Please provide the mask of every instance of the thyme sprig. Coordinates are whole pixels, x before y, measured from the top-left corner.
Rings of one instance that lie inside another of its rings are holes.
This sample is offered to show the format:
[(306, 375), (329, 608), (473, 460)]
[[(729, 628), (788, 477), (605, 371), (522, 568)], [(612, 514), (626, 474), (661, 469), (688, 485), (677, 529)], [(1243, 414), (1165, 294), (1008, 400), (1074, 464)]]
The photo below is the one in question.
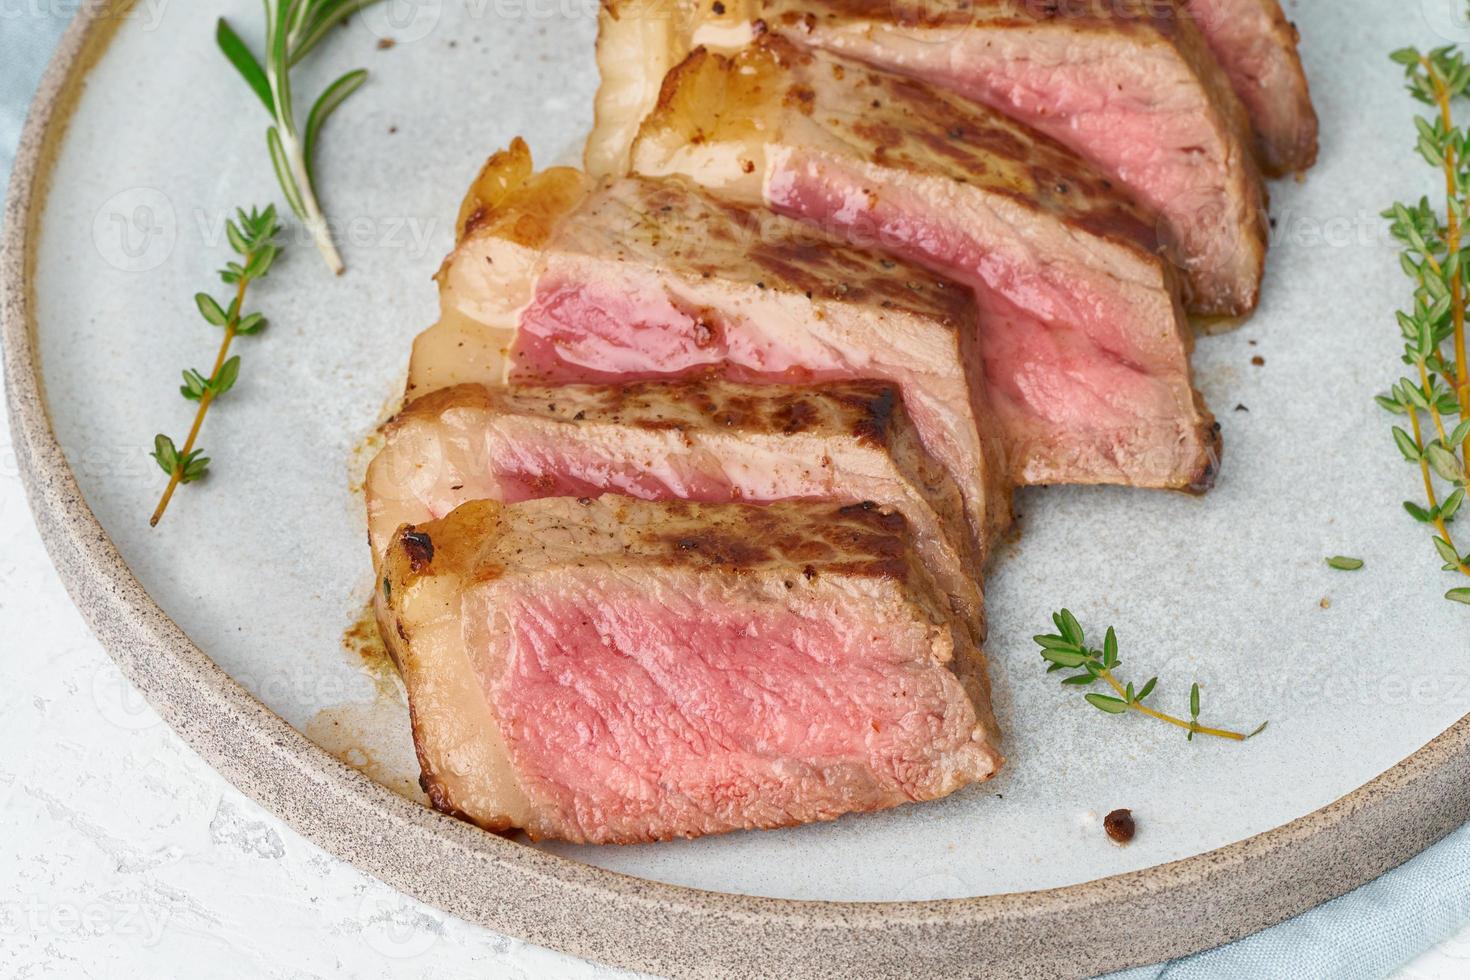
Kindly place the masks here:
[[(1391, 59), (1404, 67), (1409, 94), (1434, 111), (1415, 118), (1418, 156), (1443, 174), (1445, 189), (1443, 214), (1425, 196), (1415, 205), (1396, 203), (1385, 212), (1393, 238), (1401, 245), (1400, 265), (1414, 285), (1412, 308), (1396, 315), (1404, 342), (1402, 361), (1411, 370), (1375, 399), (1383, 409), (1407, 419), (1408, 427), (1392, 426), (1393, 440), (1406, 461), (1418, 468), (1425, 502), (1405, 501), (1403, 507), (1415, 521), (1432, 527), (1432, 540), (1446, 570), (1470, 579), (1470, 553), (1460, 551), (1450, 527), (1464, 503), (1468, 486), (1466, 442), (1470, 434), (1470, 362), (1466, 356), (1466, 297), (1470, 263), (1465, 262), (1464, 237), (1470, 202), (1470, 136), (1455, 123), (1452, 109), (1470, 85), (1470, 66), (1452, 45), (1423, 52), (1411, 47), (1392, 52)], [(1448, 590), (1449, 600), (1470, 604), (1470, 586)]]
[(197, 403), (195, 418), (181, 449), (168, 436), (157, 434), (151, 455), (170, 478), (150, 521), (150, 526), (158, 525), (178, 486), (197, 481), (207, 474), (210, 461), (196, 445), (206, 414), (217, 399), (234, 387), (240, 372), (240, 356), (229, 354), (235, 337), (255, 335), (264, 330), (267, 320), (259, 313), (244, 313), (243, 305), (249, 285), (267, 276), (280, 250), (275, 240), (281, 230), (273, 204), (262, 211), (253, 208), (249, 213), (239, 208), (235, 219), (226, 221), (227, 240), (240, 260), (230, 262), (218, 272), (222, 282), (235, 288), (227, 307), (205, 292), (196, 293), (195, 304), (204, 321), (224, 331), (211, 374), (206, 375), (195, 369), (185, 369), (180, 392), (185, 399)]
[(307, 228), (332, 273), (340, 275), (345, 269), (317, 197), (314, 167), (315, 155), (323, 125), (336, 109), (365, 82), (368, 73), (362, 69), (350, 71), (331, 83), (311, 106), (303, 133), (298, 129), (290, 76), (291, 68), (320, 43), (332, 27), (354, 13), (380, 0), (264, 0), (266, 53), (263, 65), (224, 18), (218, 20), (216, 35), (217, 44), (269, 112), (274, 122), (267, 132), (267, 144), (275, 173), (290, 208)]
[(1082, 628), (1073, 614), (1065, 608), (1052, 615), (1058, 633), (1034, 636), (1035, 641), (1041, 648), (1041, 656), (1048, 664), (1047, 673), (1078, 669), (1082, 671), (1062, 679), (1061, 684), (1070, 687), (1088, 687), (1101, 680), (1114, 691), (1116, 696), (1092, 692), (1084, 695), (1087, 702), (1107, 714), (1122, 714), (1133, 711), (1186, 730), (1189, 741), (1197, 734), (1244, 742), (1268, 727), (1265, 721), (1249, 734), (1203, 726), (1199, 722), (1201, 693), (1198, 683), (1192, 685), (1189, 701), (1189, 720), (1185, 720), (1156, 710), (1143, 703), (1156, 688), (1158, 677), (1152, 677), (1136, 690), (1132, 682), (1122, 683), (1114, 673), (1121, 664), (1116, 633), (1112, 626), (1107, 629), (1102, 650), (1089, 648)]

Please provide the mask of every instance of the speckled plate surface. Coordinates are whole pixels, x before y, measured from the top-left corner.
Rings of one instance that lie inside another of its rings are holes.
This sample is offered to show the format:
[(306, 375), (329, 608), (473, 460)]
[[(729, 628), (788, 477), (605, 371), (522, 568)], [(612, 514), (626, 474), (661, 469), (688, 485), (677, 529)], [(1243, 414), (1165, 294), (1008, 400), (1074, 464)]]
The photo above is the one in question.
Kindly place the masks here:
[[(1390, 200), (1434, 191), (1433, 175), (1410, 160), (1410, 111), (1385, 52), (1455, 34), (1435, 0), (1412, 11), (1367, 2), (1294, 8), (1325, 133), (1321, 164), (1304, 181), (1273, 186), (1274, 239), (1261, 311), (1239, 331), (1199, 342), (1197, 380), (1224, 427), (1226, 454), (1219, 486), (1203, 499), (1115, 489), (1037, 489), (1020, 495), (1023, 534), (1001, 554), (989, 584), (996, 688), (1010, 764), (1000, 779), (938, 803), (787, 831), (631, 848), (538, 847), (490, 836), (425, 809), (417, 795), (404, 703), (395, 682), (343, 640), (370, 592), (361, 500), (352, 488), (371, 432), (401, 379), (411, 338), (436, 310), (431, 282), (462, 190), (488, 152), (523, 134), (543, 164), (574, 161), (590, 117), (594, 5), (393, 0), (351, 24), (304, 71), (317, 84), (359, 63), (374, 72), (368, 87), (333, 121), (319, 166), (350, 272), (334, 281), (308, 246), (292, 247), (255, 298), (274, 320), (268, 334), (241, 342), (243, 380), (205, 429), (215, 476), (180, 493), (159, 530), (146, 526), (162, 478), (146, 454), (154, 432), (187, 426), (176, 373), (209, 358), (214, 340), (189, 301), (222, 261), (225, 208), (277, 198), (263, 153), (264, 117), (209, 44), (217, 13), (255, 23), (255, 2), (87, 4), (60, 50), (34, 107), (9, 197), (3, 265), (5, 368), (16, 443), (40, 526), (75, 599), (130, 677), (191, 744), (230, 778), (325, 847), (420, 898), (490, 927), (596, 959), (662, 973), (718, 975), (739, 968), (802, 974), (1082, 974), (1178, 955), (1248, 933), (1349, 889), (1417, 852), (1470, 814), (1470, 635), (1427, 546), (1396, 505), (1414, 490), (1369, 396), (1391, 377), (1398, 348), (1392, 313), (1405, 291), (1377, 211)], [(1116, 623), (1135, 676), (1161, 675), (1159, 700), (1182, 707), (1191, 680), (1202, 682), (1209, 720), (1240, 727), (1270, 718), (1268, 733), (1245, 745), (1185, 740), (1140, 719), (1106, 719), (1044, 677), (1029, 638), (1063, 602), (1093, 628)], [(1132, 807), (1141, 830), (1130, 848), (1109, 846), (1098, 823), (1112, 807)], [(1330, 572), (1322, 557), (1343, 552), (1367, 559), (1362, 573)]]

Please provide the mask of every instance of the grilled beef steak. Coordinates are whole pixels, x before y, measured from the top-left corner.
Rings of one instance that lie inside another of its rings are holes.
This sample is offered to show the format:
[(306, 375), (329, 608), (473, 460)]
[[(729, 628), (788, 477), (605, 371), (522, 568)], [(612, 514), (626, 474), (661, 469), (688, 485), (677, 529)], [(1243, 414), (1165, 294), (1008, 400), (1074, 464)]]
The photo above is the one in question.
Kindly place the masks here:
[(388, 549), (379, 593), (379, 618), (407, 685), (423, 784), (435, 806), (489, 829), (578, 842), (638, 842), (804, 823), (940, 797), (994, 774), (1001, 765), (982, 657), (918, 560), (902, 516), (879, 508), (805, 503), (707, 505), (641, 502), (611, 495), (584, 502), (562, 496), (506, 506), (488, 500), (466, 504), (440, 520), (399, 530)]
[(1107, 4), (1062, 4), (1041, 0), (974, 0), (961, 4), (895, 4), (887, 0), (731, 0), (713, 5), (700, 0), (604, 0), (599, 42), (603, 81), (586, 159), (593, 172), (613, 171), (626, 160), (622, 147), (658, 97), (654, 79), (696, 46), (730, 51), (756, 36), (778, 35), (804, 46), (842, 54), (949, 89), (1012, 117), (1072, 148), (1156, 214), (1172, 254), (1183, 271), (1188, 307), (1198, 313), (1239, 315), (1255, 308), (1265, 253), (1264, 192), (1250, 148), (1249, 123), (1244, 109), (1192, 20), (1157, 0), (1116, 0)]
[(1284, 14), (1277, 0), (1185, 0), (1187, 8), (1250, 114), (1258, 157), (1266, 171), (1274, 176), (1303, 171), (1314, 165), (1317, 153), (1318, 123), (1297, 49), (1298, 32)]
[(760, 208), (719, 201), (686, 180), (619, 179), (600, 183), (565, 168), (531, 174), (529, 153), (520, 142), (493, 158), (465, 207), (467, 232), (441, 274), (444, 320), (415, 342), (409, 396), (458, 382), (599, 383), (716, 375), (744, 383), (803, 384), (860, 377), (896, 383), (925, 448), (948, 469), (960, 487), (977, 540), (987, 541), (1010, 521), (1009, 490), (1001, 447), (984, 396), (972, 298), (965, 287), (876, 253), (855, 250)]
[(418, 399), (385, 428), (385, 444), (368, 469), (366, 488), (370, 538), (377, 563), (398, 527), (438, 519), (469, 500), (488, 499), (510, 503), (552, 496), (593, 497), (609, 492), (647, 500), (686, 500), (711, 503), (807, 499), (884, 505), (903, 515), (914, 532), (916, 550), (960, 614), (983, 636), (979, 547), (972, 539), (959, 490), (946, 471), (923, 450), (895, 386), (875, 381), (834, 382), (806, 387), (736, 384), (712, 379), (605, 386), (509, 387), (456, 386)]
[(1157, 254), (1147, 220), (1106, 190), (1106, 182), (1061, 147), (973, 104), (911, 80), (765, 38), (729, 57), (699, 49), (667, 75), (657, 108), (645, 119), (633, 148), (632, 166), (642, 174), (686, 174), (739, 199), (758, 202), (864, 245), (872, 243), (973, 285), (980, 308), (979, 352), (984, 362), (989, 397), (1005, 434), (1017, 483), (1110, 483), (1179, 488), (1208, 487), (1216, 466), (1214, 422), (1191, 386), (1188, 357), (1192, 341), (1168, 263)]

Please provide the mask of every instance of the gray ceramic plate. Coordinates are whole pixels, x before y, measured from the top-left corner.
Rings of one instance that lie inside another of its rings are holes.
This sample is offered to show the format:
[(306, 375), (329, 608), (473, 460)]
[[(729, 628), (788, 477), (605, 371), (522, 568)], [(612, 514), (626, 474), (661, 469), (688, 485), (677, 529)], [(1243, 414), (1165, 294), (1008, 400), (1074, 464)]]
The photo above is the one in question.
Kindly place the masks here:
[[(625, 849), (539, 848), (490, 836), (427, 810), (417, 798), (402, 694), (340, 642), (370, 591), (360, 500), (351, 488), (365, 442), (400, 379), (410, 339), (435, 313), (430, 276), (448, 245), (458, 196), (485, 154), (523, 133), (545, 164), (575, 159), (594, 91), (592, 3), (389, 2), (340, 33), (305, 72), (316, 82), (365, 62), (374, 79), (331, 125), (320, 167), (350, 272), (333, 281), (308, 246), (291, 248), (257, 298), (275, 325), (242, 345), (243, 381), (206, 427), (215, 476), (180, 493), (160, 530), (145, 524), (162, 479), (145, 453), (155, 432), (187, 425), (176, 372), (209, 358), (214, 340), (189, 301), (224, 257), (220, 226), (227, 206), (276, 198), (263, 152), (264, 117), (209, 44), (218, 11), (255, 24), (253, 2), (85, 5), (38, 95), (10, 192), (3, 268), (6, 381), (19, 453), (41, 529), (77, 602), (130, 677), (191, 744), (239, 785), (325, 847), (423, 900), (489, 927), (599, 960), (660, 972), (720, 974), (735, 969), (852, 975), (1085, 973), (1173, 956), (1243, 935), (1347, 890), (1410, 856), (1470, 815), (1470, 652), (1463, 610), (1440, 599), (1447, 582), (1396, 502), (1415, 491), (1370, 397), (1395, 370), (1394, 308), (1406, 291), (1376, 212), (1391, 199), (1433, 191), (1433, 175), (1409, 159), (1411, 108), (1384, 53), (1450, 29), (1377, 3), (1297, 9), (1324, 131), (1323, 161), (1304, 182), (1273, 187), (1275, 238), (1262, 310), (1242, 330), (1199, 343), (1198, 381), (1223, 423), (1227, 452), (1220, 486), (1204, 499), (1111, 489), (1031, 491), (1020, 498), (1025, 535), (1002, 556), (989, 587), (996, 683), (1011, 763), (1001, 779), (939, 803), (788, 831)], [(1202, 682), (1208, 720), (1246, 728), (1269, 717), (1268, 733), (1245, 745), (1185, 740), (1141, 719), (1106, 719), (1046, 679), (1029, 639), (1064, 602), (1093, 627), (1116, 623), (1133, 676), (1162, 675), (1159, 699), (1182, 707), (1191, 680)], [(1108, 845), (1098, 815), (1130, 806), (1141, 827), (1131, 848)], [(1330, 572), (1322, 557), (1342, 552), (1367, 558), (1362, 573)]]

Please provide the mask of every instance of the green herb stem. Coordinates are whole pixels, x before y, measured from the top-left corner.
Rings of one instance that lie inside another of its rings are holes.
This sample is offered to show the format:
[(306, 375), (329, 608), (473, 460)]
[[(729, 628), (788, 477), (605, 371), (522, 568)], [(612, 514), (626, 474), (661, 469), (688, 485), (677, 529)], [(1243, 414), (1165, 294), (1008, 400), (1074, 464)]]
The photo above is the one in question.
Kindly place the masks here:
[(331, 83), (315, 100), (308, 115), (304, 134), (298, 127), (290, 74), (292, 68), (326, 36), (328, 29), (354, 13), (381, 0), (265, 0), (265, 58), (260, 60), (223, 17), (217, 22), (216, 39), (219, 48), (255, 94), (271, 117), (272, 124), (267, 133), (267, 146), (276, 177), (290, 209), (306, 227), (332, 274), (340, 275), (345, 268), (319, 200), (315, 184), (314, 159), (322, 127), (339, 106), (366, 81), (367, 72), (360, 69), (348, 72)]
[[(1411, 310), (1397, 314), (1404, 343), (1403, 364), (1411, 366), (1410, 377), (1401, 377), (1387, 394), (1376, 397), (1380, 407), (1408, 418), (1408, 431), (1395, 425), (1391, 433), (1404, 460), (1417, 465), (1424, 492), (1424, 506), (1409, 500), (1402, 505), (1413, 519), (1434, 529), (1432, 542), (1447, 571), (1470, 579), (1470, 553), (1460, 552), (1450, 527), (1470, 488), (1470, 362), (1467, 358), (1466, 295), (1470, 261), (1463, 252), (1465, 224), (1470, 206), (1466, 191), (1470, 178), (1470, 137), (1454, 124), (1454, 104), (1470, 86), (1470, 66), (1452, 45), (1423, 52), (1409, 47), (1393, 52), (1391, 59), (1403, 67), (1411, 96), (1432, 109), (1428, 117), (1416, 117), (1417, 153), (1425, 162), (1442, 173), (1445, 197), (1442, 213), (1425, 198), (1413, 205), (1396, 204), (1384, 213), (1401, 248), (1400, 265), (1415, 285)], [(1465, 589), (1452, 589), (1445, 598), (1464, 602)], [(1433, 430), (1425, 429), (1420, 415), (1428, 414)], [(1446, 421), (1448, 415), (1459, 417), (1453, 426)]]
[(1102, 650), (1089, 648), (1081, 626), (1069, 610), (1063, 608), (1052, 616), (1058, 633), (1035, 636), (1034, 640), (1041, 648), (1041, 656), (1048, 664), (1048, 672), (1080, 669), (1080, 673), (1064, 678), (1062, 684), (1069, 687), (1088, 687), (1100, 679), (1116, 693), (1116, 697), (1093, 693), (1084, 694), (1086, 702), (1107, 714), (1121, 714), (1132, 711), (1185, 730), (1189, 739), (1198, 734), (1236, 741), (1244, 741), (1265, 730), (1266, 722), (1248, 733), (1200, 725), (1200, 689), (1198, 683), (1192, 686), (1189, 699), (1190, 716), (1188, 720), (1157, 710), (1144, 703), (1156, 687), (1158, 678), (1154, 677), (1137, 690), (1132, 683), (1123, 684), (1114, 673), (1120, 665), (1116, 632), (1109, 626)]
[(1136, 698), (1128, 701), (1126, 688), (1115, 679), (1110, 670), (1103, 668), (1099, 676), (1106, 682), (1126, 701), (1130, 710), (1139, 712), (1147, 716), (1196, 734), (1200, 734), (1238, 741), (1246, 740), (1259, 732), (1261, 728), (1249, 733), (1243, 733), (1198, 725), (1197, 720), (1187, 721), (1155, 710), (1141, 703)]
[(194, 370), (183, 371), (182, 397), (197, 403), (194, 419), (181, 449), (165, 434), (156, 435), (152, 456), (170, 478), (148, 523), (157, 527), (179, 486), (201, 479), (207, 474), (210, 461), (197, 446), (205, 418), (218, 398), (233, 388), (240, 371), (240, 357), (230, 355), (236, 337), (259, 333), (267, 324), (260, 313), (244, 313), (244, 302), (250, 285), (268, 274), (280, 249), (275, 241), (280, 229), (273, 206), (263, 210), (237, 211), (237, 218), (226, 221), (227, 241), (241, 260), (229, 263), (218, 273), (224, 283), (234, 287), (233, 299), (225, 308), (203, 291), (195, 295), (195, 304), (204, 320), (224, 332), (209, 376)]
[[(1452, 381), (1457, 393), (1461, 417), (1470, 416), (1470, 379), (1467, 375), (1466, 325), (1463, 299), (1463, 278), (1457, 275), (1451, 282), (1451, 306), (1454, 333), (1455, 363)], [(1461, 243), (1461, 224), (1458, 209), (1452, 205), (1460, 196), (1456, 148), (1451, 144), (1444, 147), (1442, 170), (1445, 175), (1448, 229), (1446, 255), (1458, 255)], [(1444, 131), (1448, 133), (1453, 130), (1452, 96), (1449, 84), (1428, 58), (1420, 57), (1420, 64), (1432, 80), (1436, 104)]]
[[(204, 420), (216, 396), (215, 388), (209, 387), (200, 397), (194, 419), (179, 455), (185, 460), (193, 451), (201, 431)], [(185, 465), (181, 462), (173, 466), (168, 483), (149, 522), (154, 528), (158, 525), (176, 490), (184, 479)], [(223, 337), (210, 378), (218, 378), (228, 357), (231, 346), (237, 334), (240, 317), (238, 312), (227, 320)], [(242, 307), (249, 281), (242, 277), (238, 283), (232, 308), (238, 311)]]

